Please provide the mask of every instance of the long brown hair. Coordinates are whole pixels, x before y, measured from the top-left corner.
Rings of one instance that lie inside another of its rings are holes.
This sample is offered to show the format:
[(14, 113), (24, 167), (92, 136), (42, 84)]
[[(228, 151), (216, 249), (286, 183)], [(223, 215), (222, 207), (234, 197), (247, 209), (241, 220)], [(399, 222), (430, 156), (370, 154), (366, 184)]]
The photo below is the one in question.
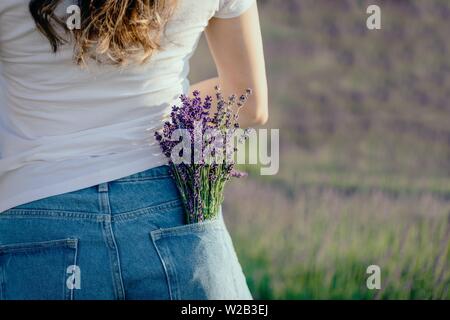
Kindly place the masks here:
[[(77, 4), (81, 10), (81, 30), (73, 30), (74, 40), (74, 59), (76, 63), (83, 64), (88, 56), (98, 60), (106, 60), (113, 64), (123, 65), (133, 58), (141, 63), (146, 62), (154, 52), (160, 49), (160, 42), (163, 31), (177, 4), (177, 0), (77, 0)], [(56, 30), (58, 25), (64, 27), (68, 33), (66, 21), (56, 16), (55, 11), (61, 0), (31, 0), (29, 6), (30, 11), (35, 21), (37, 28), (49, 39), (53, 52), (57, 52), (61, 45), (66, 44), (69, 40)]]

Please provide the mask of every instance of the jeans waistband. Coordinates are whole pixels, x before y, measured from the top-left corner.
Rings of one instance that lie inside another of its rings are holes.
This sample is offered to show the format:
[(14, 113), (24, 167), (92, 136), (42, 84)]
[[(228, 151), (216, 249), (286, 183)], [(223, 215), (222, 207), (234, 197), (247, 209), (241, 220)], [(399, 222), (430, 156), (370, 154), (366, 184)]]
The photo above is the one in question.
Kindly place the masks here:
[(163, 165), (165, 166), (161, 166), (153, 168), (140, 172), (112, 181), (113, 182), (130, 182), (142, 180), (155, 179), (166, 178), (171, 176), (171, 174), (170, 167), (167, 165)]
[(116, 220), (124, 220), (138, 217), (145, 214), (160, 213), (172, 210), (181, 206), (181, 202), (176, 185), (171, 178), (171, 170), (168, 165), (164, 165), (133, 174), (113, 181), (103, 183), (87, 188), (38, 200), (13, 208), (2, 214), (3, 218), (20, 217), (38, 217), (76, 219), (92, 219), (97, 220), (102, 219), (111, 220), (112, 216)]
[(98, 192), (109, 192), (109, 183), (118, 183), (135, 182), (148, 180), (161, 179), (167, 178), (171, 176), (170, 168), (167, 164), (166, 165), (153, 168), (140, 172), (121, 178), (108, 182), (102, 183), (97, 185)]

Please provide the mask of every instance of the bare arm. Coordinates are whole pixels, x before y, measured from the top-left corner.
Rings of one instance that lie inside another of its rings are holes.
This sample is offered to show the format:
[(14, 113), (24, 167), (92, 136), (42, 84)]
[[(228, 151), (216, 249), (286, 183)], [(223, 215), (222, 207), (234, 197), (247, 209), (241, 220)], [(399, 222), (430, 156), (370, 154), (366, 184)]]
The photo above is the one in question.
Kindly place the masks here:
[(214, 95), (214, 85), (219, 84), (225, 96), (235, 93), (240, 95), (248, 88), (253, 89), (253, 94), (241, 112), (239, 122), (244, 127), (263, 124), (268, 121), (268, 94), (266, 72), (262, 40), (257, 6), (256, 2), (249, 10), (239, 17), (228, 19), (212, 18), (206, 30), (206, 37), (217, 68), (218, 77), (200, 82), (191, 86), (191, 91), (200, 90), (203, 94)]

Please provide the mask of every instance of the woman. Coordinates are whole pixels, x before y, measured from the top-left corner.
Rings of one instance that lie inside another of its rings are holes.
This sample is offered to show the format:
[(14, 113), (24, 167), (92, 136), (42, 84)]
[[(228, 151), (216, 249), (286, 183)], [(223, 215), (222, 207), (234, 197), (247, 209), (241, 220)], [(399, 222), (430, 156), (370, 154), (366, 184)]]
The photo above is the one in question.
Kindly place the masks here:
[[(256, 0), (102, 0), (1, 0), (0, 5), (0, 54), (3, 94), (0, 105), (0, 299), (252, 299), (222, 217), (200, 224), (186, 225), (179, 195), (153, 134), (161, 127), (171, 105), (176, 104), (179, 95), (198, 89), (204, 95), (213, 93), (215, 83), (219, 83), (225, 93), (238, 93), (251, 86), (255, 92), (239, 119), (244, 126), (261, 124), (267, 121), (267, 86)], [(203, 31), (206, 36), (220, 76), (191, 86), (188, 81), (189, 61)], [(69, 23), (77, 22), (74, 4), (80, 7), (81, 26), (69, 32)]]

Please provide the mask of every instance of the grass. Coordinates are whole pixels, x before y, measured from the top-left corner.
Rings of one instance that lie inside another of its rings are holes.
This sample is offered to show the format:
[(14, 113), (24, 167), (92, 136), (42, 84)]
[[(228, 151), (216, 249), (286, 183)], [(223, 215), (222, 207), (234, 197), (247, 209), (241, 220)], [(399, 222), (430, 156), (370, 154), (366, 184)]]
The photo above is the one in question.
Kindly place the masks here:
[[(342, 299), (385, 298), (449, 298), (450, 271), (448, 266), (450, 231), (449, 202), (429, 194), (395, 196), (384, 191), (360, 191), (347, 195), (333, 187), (319, 188), (306, 188), (293, 196), (282, 192), (281, 188), (249, 180), (245, 182), (235, 182), (229, 189), (229, 199), (225, 207), (230, 228), (233, 232), (234, 240), (252, 290), (258, 298), (293, 299), (316, 299), (337, 298)], [(371, 264), (380, 265), (382, 272), (382, 291), (371, 291), (366, 288), (366, 268)], [(252, 201), (248, 199), (264, 199), (264, 201)]]
[[(286, 299), (450, 299), (450, 68), (448, 31), (450, 27), (450, 3), (445, 0), (425, 1), (271, 0), (259, 1), (269, 77), (271, 118), (268, 128), (280, 128), (280, 173), (271, 177), (260, 177), (256, 167), (248, 167), (250, 178), (231, 183), (227, 190), (224, 213), (240, 259), (255, 298)], [(192, 82), (215, 75), (214, 66), (203, 40), (192, 63)], [(382, 31), (370, 31), (365, 28), (366, 9), (369, 4), (379, 4), (382, 10)], [(366, 268), (373, 263), (381, 267), (382, 290), (368, 290), (366, 286)]]

